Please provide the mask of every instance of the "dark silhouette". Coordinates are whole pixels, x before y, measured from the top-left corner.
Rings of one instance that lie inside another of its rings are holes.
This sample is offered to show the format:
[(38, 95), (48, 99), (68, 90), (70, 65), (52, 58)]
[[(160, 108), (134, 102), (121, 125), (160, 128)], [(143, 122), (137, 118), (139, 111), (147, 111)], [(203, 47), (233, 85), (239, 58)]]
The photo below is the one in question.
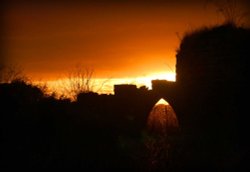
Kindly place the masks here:
[(74, 169), (94, 170), (117, 169), (131, 169), (146, 170), (146, 147), (142, 141), (141, 132), (145, 129), (147, 117), (150, 107), (142, 102), (151, 102), (150, 98), (141, 101), (141, 97), (144, 96), (145, 89), (140, 88), (134, 97), (129, 102), (127, 97), (116, 95), (100, 95), (92, 92), (79, 94), (75, 102), (65, 99), (55, 99), (54, 97), (45, 95), (41, 89), (37, 87), (22, 81), (15, 81), (15, 82), (0, 85), (1, 119), (1, 131), (2, 135), (1, 150), (1, 169), (23, 168), (40, 169), (61, 169), (65, 168)]
[(247, 120), (248, 116), (247, 111), (248, 109), (247, 96), (249, 92), (249, 84), (250, 30), (248, 29), (240, 28), (232, 24), (227, 24), (210, 28), (205, 28), (186, 35), (183, 39), (177, 54), (177, 62), (176, 66), (177, 76), (177, 90), (179, 93), (179, 99), (175, 109), (179, 118), (183, 133), (185, 151), (182, 156), (185, 167), (196, 168), (210, 168), (214, 170), (223, 170), (248, 168), (249, 150), (248, 131), (249, 129)]
[[(250, 149), (249, 148), (247, 111), (248, 107), (247, 99), (249, 84), (248, 80), (249, 76), (250, 38), (250, 30), (237, 27), (231, 24), (202, 29), (186, 35), (183, 39), (178, 50), (176, 67), (177, 75), (177, 82), (158, 80), (152, 81), (153, 90), (149, 90), (145, 87), (138, 88), (133, 85), (114, 85), (114, 95), (100, 95), (91, 91), (79, 93), (73, 102), (68, 99), (57, 99), (50, 95), (46, 95), (42, 89), (38, 87), (21, 80), (0, 84), (1, 122), (1, 169), (13, 169), (17, 167), (21, 169), (77, 169), (89, 171), (121, 170), (140, 171), (182, 171), (199, 169), (200, 171), (209, 170), (219, 171), (230, 170), (249, 169), (248, 165)], [(148, 131), (147, 124), (148, 117), (154, 105), (161, 98), (167, 100), (173, 108), (176, 113), (180, 127), (177, 133), (166, 131), (164, 135)]]

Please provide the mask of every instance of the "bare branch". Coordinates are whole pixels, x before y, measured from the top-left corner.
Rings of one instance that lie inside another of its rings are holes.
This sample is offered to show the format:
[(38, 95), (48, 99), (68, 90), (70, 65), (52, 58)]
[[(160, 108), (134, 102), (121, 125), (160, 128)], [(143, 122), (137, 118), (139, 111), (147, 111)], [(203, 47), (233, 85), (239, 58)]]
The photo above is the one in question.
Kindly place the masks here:
[(21, 67), (15, 64), (10, 64), (12, 65), (4, 66), (2, 67), (0, 73), (0, 83), (8, 83), (18, 80), (27, 81), (27, 77), (23, 74), (23, 71)]
[(229, 23), (238, 25), (242, 25), (247, 14), (243, 7), (241, 2), (236, 0), (208, 0), (208, 2), (212, 3), (217, 9), (218, 11), (222, 16), (225, 20), (225, 23)]
[[(93, 76), (94, 74), (94, 70), (91, 68), (85, 67), (81, 65), (77, 65), (72, 69), (74, 70), (70, 71), (68, 75), (66, 80), (63, 81), (62, 86), (65, 94), (69, 96), (74, 99), (76, 99), (77, 95), (81, 93), (98, 92), (101, 90), (105, 83), (107, 83), (108, 80), (105, 81), (100, 84), (101, 83), (97, 83), (96, 85), (96, 78), (95, 80)], [(95, 88), (99, 87), (98, 88), (98, 89)]]

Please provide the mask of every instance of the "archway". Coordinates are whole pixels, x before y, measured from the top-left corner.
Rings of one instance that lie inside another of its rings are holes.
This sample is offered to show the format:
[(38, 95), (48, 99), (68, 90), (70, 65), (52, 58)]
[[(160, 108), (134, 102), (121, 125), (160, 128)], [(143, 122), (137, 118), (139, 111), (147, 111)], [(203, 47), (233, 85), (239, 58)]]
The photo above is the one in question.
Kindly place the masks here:
[(179, 123), (175, 112), (172, 107), (165, 99), (161, 98), (154, 105), (151, 110), (147, 119), (147, 139), (145, 139), (145, 143), (148, 153), (148, 159), (149, 167), (151, 171), (158, 171), (159, 169), (163, 169), (167, 171), (170, 165), (171, 166), (174, 160), (175, 145), (176, 145), (178, 138), (178, 134), (176, 135), (177, 131), (179, 131)]
[(178, 130), (179, 126), (179, 123), (175, 112), (172, 107), (165, 99), (161, 98), (155, 104), (149, 114), (147, 121), (147, 127), (149, 131), (154, 133), (166, 135), (164, 134), (170, 134)]

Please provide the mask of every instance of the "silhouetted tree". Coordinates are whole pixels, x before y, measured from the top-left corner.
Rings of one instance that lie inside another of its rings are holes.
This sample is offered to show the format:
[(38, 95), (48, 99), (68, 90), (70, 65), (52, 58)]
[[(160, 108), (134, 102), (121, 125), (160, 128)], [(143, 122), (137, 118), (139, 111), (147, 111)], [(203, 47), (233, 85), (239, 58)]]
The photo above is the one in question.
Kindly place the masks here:
[(24, 74), (23, 71), (20, 66), (19, 66), (15, 64), (11, 64), (9, 65), (2, 65), (0, 68), (0, 83), (9, 83), (15, 80), (23, 80), (23, 81), (27, 80), (27, 78)]
[(66, 94), (74, 98), (80, 93), (85, 93), (92, 92), (94, 88), (94, 83), (93, 76), (94, 70), (90, 68), (86, 68), (80, 65), (76, 65), (68, 74), (67, 78), (66, 79), (62, 84), (63, 84), (63, 88)]
[(94, 71), (92, 68), (85, 67), (81, 65), (76, 65), (69, 73), (66, 79), (67, 80), (64, 80), (62, 84), (63, 89), (67, 96), (69, 96), (74, 99), (76, 99), (78, 94), (83, 93), (96, 92), (100, 91), (106, 82), (108, 82), (108, 80), (106, 80), (100, 83), (97, 83), (96, 79), (93, 77)]

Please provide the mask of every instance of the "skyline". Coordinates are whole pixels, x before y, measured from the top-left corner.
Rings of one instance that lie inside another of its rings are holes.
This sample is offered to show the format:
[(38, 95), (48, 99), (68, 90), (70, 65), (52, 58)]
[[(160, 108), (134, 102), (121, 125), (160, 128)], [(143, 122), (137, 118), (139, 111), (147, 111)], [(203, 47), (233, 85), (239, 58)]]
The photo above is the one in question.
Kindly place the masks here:
[[(122, 1), (118, 2), (112, 1), (40, 1), (32, 2), (27, 0), (22, 2), (16, 1), (9, 1), (5, 3), (3, 16), (4, 20), (5, 32), (3, 36), (4, 44), (4, 55), (6, 59), (12, 63), (20, 65), (28, 77), (33, 81), (53, 81), (64, 78), (77, 64), (94, 69), (94, 77), (105, 79), (110, 78), (115, 79), (130, 78), (123, 83), (139, 78), (175, 80), (175, 56), (182, 38), (185, 34), (201, 27), (212, 26), (223, 22), (223, 18), (218, 12), (215, 6), (206, 0), (202, 1), (191, 0), (174, 2), (170, 1)], [(162, 77), (166, 74), (166, 78)]]

